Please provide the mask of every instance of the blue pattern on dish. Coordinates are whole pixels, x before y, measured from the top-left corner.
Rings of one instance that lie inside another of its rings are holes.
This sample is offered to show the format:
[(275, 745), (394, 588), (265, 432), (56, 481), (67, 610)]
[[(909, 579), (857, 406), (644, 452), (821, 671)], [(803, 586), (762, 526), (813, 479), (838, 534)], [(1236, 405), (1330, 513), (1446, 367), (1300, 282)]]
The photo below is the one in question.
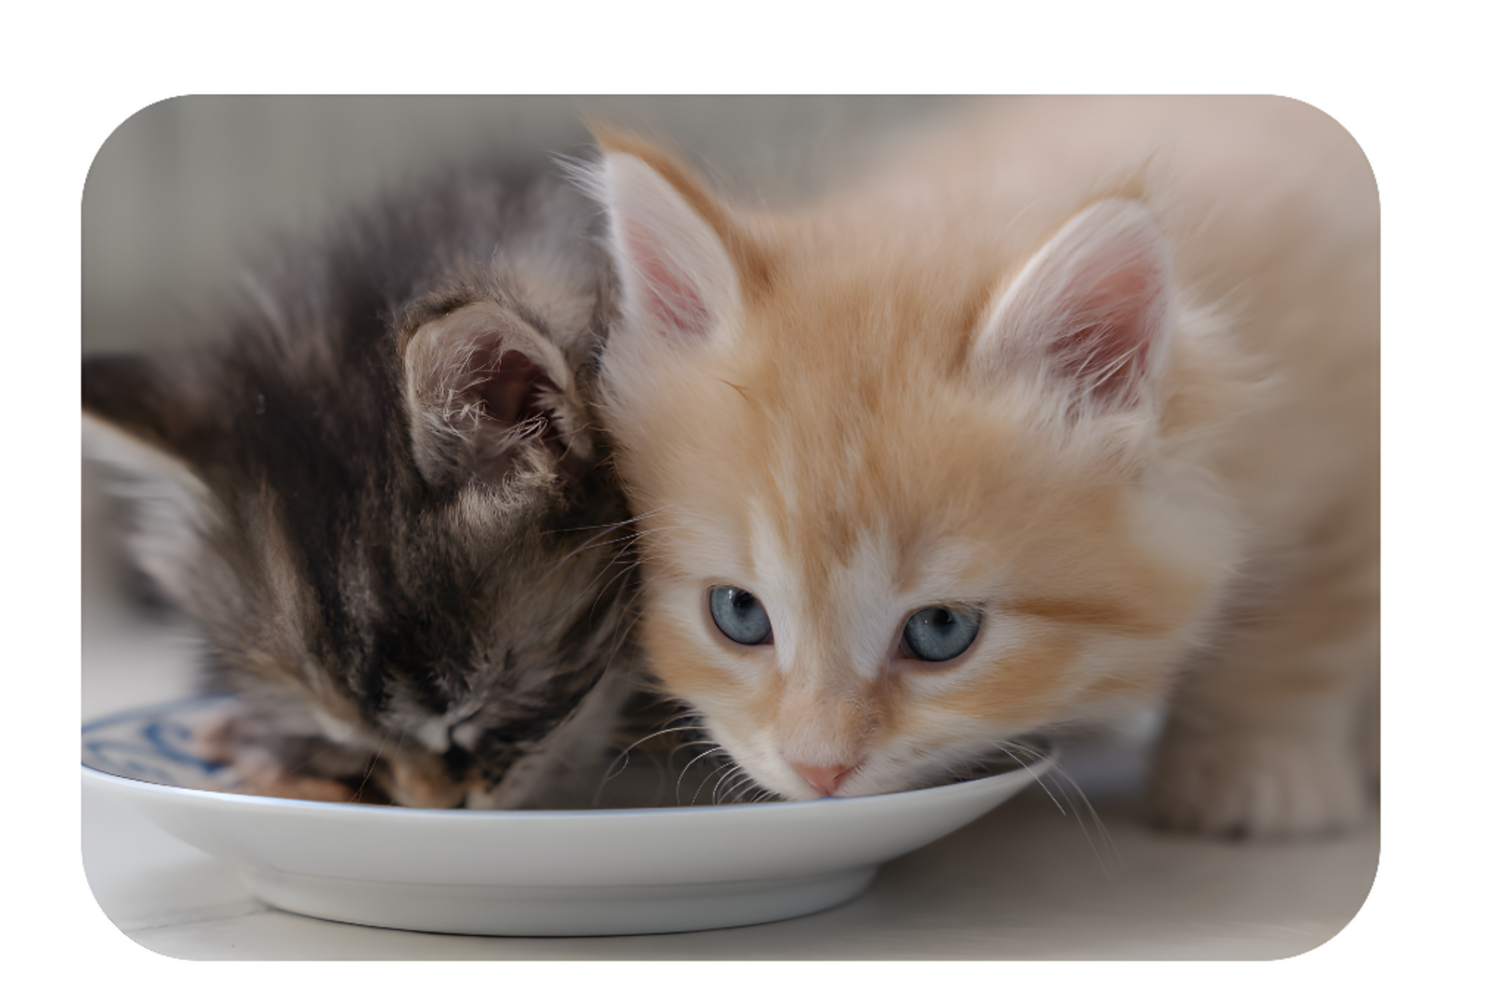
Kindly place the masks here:
[(108, 774), (169, 786), (232, 791), (238, 784), (226, 765), (195, 752), (195, 724), (199, 728), (221, 716), (233, 699), (229, 696), (211, 696), (146, 707), (108, 716), (82, 726), (82, 764)]

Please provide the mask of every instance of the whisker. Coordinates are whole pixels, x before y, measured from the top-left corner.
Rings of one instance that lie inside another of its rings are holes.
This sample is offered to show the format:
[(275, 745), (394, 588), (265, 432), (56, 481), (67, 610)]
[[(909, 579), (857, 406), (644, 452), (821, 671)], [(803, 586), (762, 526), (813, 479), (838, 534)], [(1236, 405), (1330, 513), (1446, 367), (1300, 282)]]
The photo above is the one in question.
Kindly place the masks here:
[(343, 748), (341, 744), (330, 742), (324, 748), (312, 754), (296, 765), (285, 769), (284, 774), (296, 774), (310, 767), (322, 758)]
[(731, 763), (728, 770), (720, 776), (710, 796), (710, 803), (716, 805), (721, 803), (721, 794), (728, 779), (742, 775), (744, 769), (737, 763)]
[[(716, 768), (707, 775), (695, 791), (688, 805), (696, 805), (698, 796), (702, 789), (713, 776), (726, 767), (732, 765), (732, 761), (727, 761)], [(712, 792), (711, 794), (711, 802), (712, 800)]]
[[(1031, 767), (1013, 753), (1011, 748), (1022, 749), (1029, 749), (1014, 740), (993, 744), (1008, 755), (1027, 771), (1063, 814), (1068, 814), (1061, 804)], [(1033, 750), (1034, 759), (1041, 759), (1041, 755)]]
[[(594, 795), (593, 804), (597, 806), (604, 789), (624, 772), (629, 763), (630, 752), (643, 743), (649, 740), (678, 731), (672, 728), (666, 728), (642, 737), (624, 749), (616, 759), (612, 761)], [(618, 763), (618, 769), (614, 768)]]
[[(354, 791), (351, 797), (351, 802), (359, 802), (364, 791), (369, 782), (380, 759), (385, 745), (389, 738), (389, 731), (383, 731), (380, 742), (373, 748), (362, 779), (359, 785)], [(397, 746), (399, 750), (399, 739)], [(404, 729), (401, 734), (404, 736)]]
[(728, 803), (732, 804), (750, 804), (770, 798), (772, 794), (760, 786), (751, 775), (742, 771), (740, 775), (741, 781), (735, 795)]
[[(1072, 814), (1077, 821), (1096, 859), (1106, 874), (1111, 874), (1121, 865), (1118, 850), (1107, 827), (1081, 788), (1058, 762), (1054, 764), (1046, 776), (1052, 779), (1060, 794), (1067, 798), (1072, 808)], [(1019, 751), (1033, 760), (1041, 760), (1047, 755), (1040, 750), (1016, 739), (995, 745), (1023, 765), (1064, 814), (1069, 814), (1039, 776), (1011, 750)], [(1081, 802), (1100, 838), (1100, 843), (1096, 845), (1094, 837), (1085, 824), (1077, 802)], [(1099, 850), (1101, 845), (1106, 849), (1109, 859)]]
[[(677, 778), (675, 796), (677, 804), (682, 805), (680, 797), (683, 779), (690, 768), (704, 758), (713, 756), (720, 752), (715, 743), (711, 748), (704, 750), (687, 763), (682, 769)], [(696, 799), (696, 791), (693, 798)]]
[[(574, 557), (593, 548), (607, 536), (622, 528), (639, 520), (641, 516), (634, 516), (604, 527), (585, 538), (583, 542), (560, 558), (540, 577), (533, 583), (529, 592), (520, 599), (500, 621), (507, 617), (524, 604), (540, 590), (545, 582)], [(512, 546), (508, 545), (486, 564), (483, 569), (476, 571), (470, 583), (470, 589), (499, 562), (509, 554)]]

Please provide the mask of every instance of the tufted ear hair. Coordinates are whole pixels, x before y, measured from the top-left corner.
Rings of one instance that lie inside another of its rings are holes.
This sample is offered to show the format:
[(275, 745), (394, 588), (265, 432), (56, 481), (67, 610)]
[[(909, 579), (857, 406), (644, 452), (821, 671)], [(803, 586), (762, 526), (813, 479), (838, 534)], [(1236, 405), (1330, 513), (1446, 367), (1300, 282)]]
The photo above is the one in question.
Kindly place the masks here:
[(1114, 414), (1149, 406), (1165, 356), (1169, 327), (1169, 256), (1165, 238), (1146, 207), (1133, 199), (1113, 198), (1096, 202), (1075, 216), (1029, 260), (993, 305), (970, 356), (970, 370), (982, 381), (1022, 371), (1040, 374), (1047, 388), (1077, 411)]
[(417, 468), (430, 483), (452, 482), (467, 474), (495, 483), (517, 470), (579, 474), (594, 462), (594, 451), (586, 426), (586, 407), (578, 396), (571, 370), (560, 348), (500, 303), (485, 301), (470, 304), (418, 327), (404, 346), (405, 398)]

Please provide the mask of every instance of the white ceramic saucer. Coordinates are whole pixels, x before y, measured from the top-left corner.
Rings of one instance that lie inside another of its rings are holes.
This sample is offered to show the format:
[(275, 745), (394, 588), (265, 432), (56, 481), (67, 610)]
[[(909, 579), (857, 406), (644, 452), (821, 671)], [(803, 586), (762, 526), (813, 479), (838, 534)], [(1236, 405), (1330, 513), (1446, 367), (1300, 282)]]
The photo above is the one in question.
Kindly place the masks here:
[(496, 935), (594, 935), (675, 932), (768, 922), (826, 909), (857, 896), (871, 883), (880, 864), (932, 842), (991, 810), (1053, 767), (1051, 754), (1025, 768), (946, 786), (881, 796), (801, 802), (573, 811), (426, 810), (267, 798), (213, 790), (217, 766), (191, 754), (191, 715), (213, 704), (197, 701), (130, 712), (89, 724), (83, 729), (84, 790), (108, 792), (128, 802), (164, 831), (234, 866), (251, 894), (280, 909), (343, 922), (426, 931)]

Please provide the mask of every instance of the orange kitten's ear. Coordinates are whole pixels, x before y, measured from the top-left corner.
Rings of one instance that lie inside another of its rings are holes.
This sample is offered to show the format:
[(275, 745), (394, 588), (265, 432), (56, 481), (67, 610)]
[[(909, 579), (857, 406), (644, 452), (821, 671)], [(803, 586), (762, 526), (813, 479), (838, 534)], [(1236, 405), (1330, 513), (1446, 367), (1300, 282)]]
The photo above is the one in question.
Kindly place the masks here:
[(1025, 371), (1041, 373), (1054, 390), (1061, 389), (1069, 400), (1095, 412), (1133, 410), (1148, 401), (1164, 356), (1168, 329), (1169, 261), (1165, 238), (1144, 205), (1132, 200), (1110, 199), (1094, 203), (1067, 223), (1026, 265), (994, 304), (970, 358), (971, 371), (985, 380)]
[(623, 334), (632, 338), (648, 337), (673, 341), (700, 341), (712, 335), (739, 303), (739, 281), (729, 251), (711, 219), (722, 229), (727, 223), (718, 204), (685, 168), (666, 155), (625, 139), (606, 139), (603, 160), (592, 183), (610, 218), (610, 245), (622, 285)]
[(439, 483), (467, 473), (498, 482), (528, 455), (539, 470), (559, 467), (570, 472), (586, 467), (591, 456), (582, 403), (574, 393), (570, 368), (558, 347), (510, 311), (495, 302), (477, 302), (421, 325), (404, 346), (405, 392), (414, 452), (419, 469), (428, 482)]

